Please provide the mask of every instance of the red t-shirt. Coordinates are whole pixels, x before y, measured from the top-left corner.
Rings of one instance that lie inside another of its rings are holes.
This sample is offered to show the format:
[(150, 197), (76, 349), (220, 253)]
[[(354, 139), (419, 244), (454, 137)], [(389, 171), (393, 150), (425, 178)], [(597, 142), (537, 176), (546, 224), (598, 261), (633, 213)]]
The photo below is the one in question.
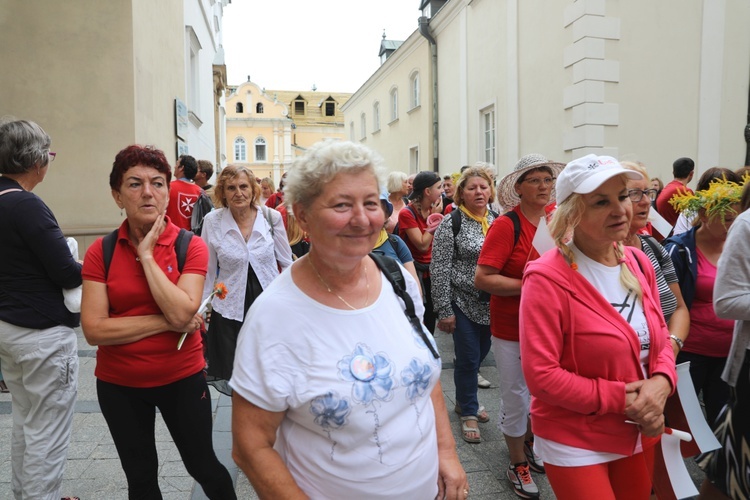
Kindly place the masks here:
[[(500, 270), (500, 275), (521, 280), (527, 262), (538, 258), (539, 254), (532, 244), (536, 230), (535, 226), (522, 214), (519, 205), (512, 210), (517, 213), (521, 223), (521, 229), (518, 242), (514, 245), (514, 227), (513, 222), (509, 217), (501, 216), (494, 220), (487, 234), (478, 260), (478, 264), (492, 267)], [(498, 338), (511, 341), (519, 341), (519, 318), (520, 296), (498, 296), (492, 295), (490, 301), (490, 325), (492, 335)]]
[[(412, 228), (418, 228), (423, 235), (426, 230), (427, 224), (425, 219), (421, 215), (416, 207), (412, 207), (414, 211), (409, 208), (411, 204), (404, 207), (399, 213), (398, 219), (399, 231), (399, 235), (404, 241), (411, 252), (415, 261), (424, 264), (430, 264), (431, 260), (432, 241), (426, 251), (419, 251), (407, 235), (406, 230)], [(417, 215), (415, 218), (415, 212)]]
[(676, 224), (679, 214), (668, 201), (676, 194), (686, 192), (693, 194), (692, 190), (677, 180), (673, 180), (666, 185), (659, 195), (656, 201), (656, 208), (660, 215), (673, 226)]
[[(201, 336), (196, 334), (188, 335), (181, 349), (176, 348), (182, 332), (167, 331), (127, 344), (98, 347), (95, 376), (105, 382), (132, 387), (157, 387), (177, 381), (200, 371), (205, 365)], [(111, 318), (162, 314), (149, 289), (142, 265), (136, 260), (137, 252), (128, 239), (128, 224), (127, 220), (119, 227), (118, 238), (106, 281), (103, 261), (102, 238), (95, 241), (89, 248), (85, 257), (82, 272), (82, 279), (106, 283)], [(180, 277), (174, 245), (179, 231), (175, 225), (170, 223), (159, 238), (154, 249), (154, 258), (170, 280), (175, 284)], [(208, 262), (208, 249), (200, 237), (191, 237), (182, 273), (206, 275)]]
[(170, 198), (166, 213), (174, 224), (180, 228), (191, 230), (191, 219), (194, 205), (203, 190), (197, 184), (179, 180), (173, 180), (170, 184)]
[(276, 208), (283, 204), (283, 192), (278, 192), (278, 191), (274, 193), (266, 200), (265, 205), (270, 208)]

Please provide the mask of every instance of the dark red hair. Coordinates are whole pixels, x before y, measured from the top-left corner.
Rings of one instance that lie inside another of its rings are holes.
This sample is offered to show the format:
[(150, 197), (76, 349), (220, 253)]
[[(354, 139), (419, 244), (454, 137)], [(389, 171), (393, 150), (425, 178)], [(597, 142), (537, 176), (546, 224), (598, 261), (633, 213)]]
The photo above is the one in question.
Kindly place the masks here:
[(131, 168), (139, 165), (153, 168), (165, 175), (168, 187), (171, 180), (172, 174), (170, 165), (162, 151), (152, 146), (130, 145), (118, 153), (113, 164), (112, 170), (110, 174), (110, 188), (117, 191), (120, 189), (125, 173)]

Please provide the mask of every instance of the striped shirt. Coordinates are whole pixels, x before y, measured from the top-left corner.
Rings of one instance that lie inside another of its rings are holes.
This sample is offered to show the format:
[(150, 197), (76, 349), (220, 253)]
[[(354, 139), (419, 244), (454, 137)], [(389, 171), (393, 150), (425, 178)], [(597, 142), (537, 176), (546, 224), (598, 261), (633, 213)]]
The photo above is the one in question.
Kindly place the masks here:
[[(672, 260), (666, 250), (652, 237), (641, 235), (637, 235), (641, 240), (642, 250), (648, 257), (654, 267), (663, 316), (668, 323), (677, 306), (677, 300), (670, 288), (669, 284), (674, 283), (678, 283), (678, 279), (676, 273)], [(654, 252), (654, 248), (661, 254), (657, 257)]]

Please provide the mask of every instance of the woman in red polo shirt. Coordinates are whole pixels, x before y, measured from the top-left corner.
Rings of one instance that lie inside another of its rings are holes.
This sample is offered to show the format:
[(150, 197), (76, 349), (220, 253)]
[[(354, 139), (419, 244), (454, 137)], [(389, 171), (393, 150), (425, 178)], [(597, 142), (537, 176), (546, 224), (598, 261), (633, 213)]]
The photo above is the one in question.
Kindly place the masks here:
[(538, 498), (539, 492), (530, 472), (545, 473), (544, 465), (533, 450), (533, 435), (528, 424), (530, 397), (521, 367), (519, 336), (519, 309), (521, 294), (521, 281), (525, 265), (540, 256), (533, 243), (538, 225), (546, 214), (546, 209), (554, 200), (554, 180), (564, 165), (548, 160), (540, 154), (527, 154), (519, 160), (512, 171), (500, 180), (498, 187), (498, 201), (508, 212), (495, 221), (488, 231), (479, 257), (475, 275), (475, 287), (490, 294), (490, 322), (492, 349), (500, 376), (500, 397), (499, 426), (504, 435), (509, 452), (510, 464), (506, 473), (517, 495), (526, 498)]
[(104, 255), (103, 239), (96, 240), (87, 252), (83, 269), (82, 326), (88, 343), (98, 346), (96, 371), (98, 401), (114, 441), (127, 479), (130, 498), (161, 498), (158, 481), (158, 465), (154, 430), (155, 414), (158, 407), (189, 472), (212, 499), (236, 498), (231, 478), (227, 470), (218, 460), (213, 450), (211, 402), (203, 370), (204, 364), (201, 335), (189, 335), (180, 351), (176, 347), (182, 332), (196, 332), (202, 319), (197, 314), (207, 268), (207, 248), (197, 236), (189, 240), (183, 265), (179, 266), (175, 245), (180, 230), (165, 215), (169, 197), (170, 167), (163, 152), (154, 148), (132, 145), (119, 152), (110, 175), (110, 185), (115, 203), (128, 215), (117, 232), (114, 249), (108, 256)]

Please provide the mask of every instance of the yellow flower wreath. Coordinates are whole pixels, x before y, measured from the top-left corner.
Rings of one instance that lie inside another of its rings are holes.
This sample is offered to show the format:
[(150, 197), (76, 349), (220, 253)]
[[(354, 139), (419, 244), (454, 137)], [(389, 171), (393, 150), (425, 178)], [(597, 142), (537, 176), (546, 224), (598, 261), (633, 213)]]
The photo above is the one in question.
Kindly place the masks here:
[(702, 209), (710, 220), (720, 216), (723, 223), (727, 213), (737, 213), (732, 206), (740, 202), (744, 186), (750, 178), (750, 174), (744, 174), (741, 183), (729, 181), (724, 177), (711, 181), (709, 188), (692, 194), (687, 192), (675, 195), (668, 201), (676, 211), (683, 213), (690, 220)]

